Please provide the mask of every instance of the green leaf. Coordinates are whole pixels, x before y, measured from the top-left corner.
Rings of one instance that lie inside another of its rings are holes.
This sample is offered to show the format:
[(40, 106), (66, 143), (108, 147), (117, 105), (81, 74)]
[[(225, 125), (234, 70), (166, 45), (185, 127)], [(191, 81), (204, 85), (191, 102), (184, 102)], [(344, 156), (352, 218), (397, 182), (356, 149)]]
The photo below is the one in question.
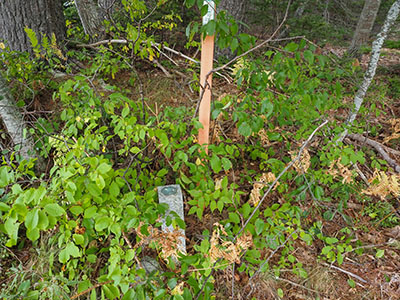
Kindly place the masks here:
[(165, 168), (161, 169), (159, 172), (158, 170), (157, 177), (164, 177), (167, 173), (168, 175), (168, 170)]
[(1, 169), (0, 167), (0, 188), (3, 188), (9, 184), (10, 180), (10, 173), (8, 171), (6, 167), (2, 167)]
[(306, 59), (309, 64), (313, 64), (314, 62), (314, 54), (309, 50), (305, 50), (303, 54), (305, 59)]
[(277, 291), (278, 296), (281, 298), (283, 298), (284, 294), (282, 289), (280, 288), (278, 288)]
[(384, 255), (385, 250), (381, 249), (377, 250), (377, 252), (375, 256), (377, 257), (375, 258), (382, 258)]
[(230, 45), (230, 49), (231, 47), (232, 52), (236, 51), (237, 47), (238, 49), (239, 43), (239, 42), (237, 38), (235, 37), (234, 37), (231, 42)]
[(64, 264), (70, 259), (70, 256), (67, 250), (65, 249), (64, 249), (60, 251), (59, 256), (59, 261)]
[(6, 204), (2, 202), (0, 202), (0, 211), (7, 212), (12, 208)]
[(46, 230), (49, 224), (49, 220), (48, 217), (44, 211), (40, 210), (39, 209), (38, 216), (39, 214), (39, 219), (37, 227), (42, 230)]
[(87, 208), (84, 213), (84, 218), (91, 218), (95, 216), (97, 212), (97, 208), (96, 206), (92, 206), (88, 208)]
[(337, 261), (340, 266), (343, 262), (344, 258), (344, 257), (341, 252), (338, 252), (337, 255)]
[(249, 124), (245, 121), (241, 123), (238, 129), (239, 134), (243, 135), (245, 137), (249, 137), (251, 135), (252, 131), (252, 130)]
[(32, 230), (36, 228), (38, 224), (39, 218), (38, 210), (39, 209), (35, 208), (31, 210), (30, 210), (26, 216), (25, 221), (25, 226), (28, 230)]
[(110, 171), (112, 167), (108, 164), (104, 162), (102, 163), (98, 166), (97, 171), (101, 174), (105, 174)]
[(297, 50), (298, 48), (298, 44), (297, 44), (293, 42), (292, 42), (288, 44), (287, 44), (284, 49), (287, 51), (293, 52)]
[(28, 229), (26, 233), (26, 237), (27, 236), (29, 240), (34, 241), (36, 241), (40, 236), (40, 232), (38, 228), (33, 228), (32, 230)]
[(101, 231), (110, 226), (112, 222), (110, 218), (106, 216), (103, 216), (97, 219), (96, 218), (96, 222), (95, 227), (96, 231)]
[(234, 223), (240, 223), (240, 219), (238, 214), (233, 212), (230, 212), (229, 215), (229, 220), (233, 222)]
[(84, 243), (84, 236), (80, 234), (73, 234), (73, 238), (74, 242), (78, 245), (83, 245)]
[(127, 106), (125, 106), (121, 113), (121, 115), (123, 118), (127, 117), (127, 116), (129, 113), (129, 107)]
[(312, 245), (311, 244), (313, 240), (312, 236), (309, 234), (303, 233), (303, 231), (300, 235), (302, 240), (306, 242), (308, 245)]
[(47, 204), (44, 208), (44, 209), (49, 215), (54, 217), (58, 217), (64, 214), (65, 214), (65, 210), (59, 205), (56, 203), (50, 203), (52, 204)]
[(224, 207), (224, 202), (220, 200), (217, 202), (217, 207), (220, 212), (222, 212), (222, 211)]
[(324, 189), (320, 186), (316, 186), (314, 192), (315, 197), (319, 200), (321, 199), (321, 198), (324, 194)]
[(186, 184), (188, 184), (192, 182), (181, 170), (180, 175), (180, 179)]
[(195, 3), (195, 0), (185, 0), (186, 6), (188, 8), (192, 7)]
[(217, 207), (217, 204), (215, 200), (212, 200), (210, 204), (210, 207), (212, 213)]
[(211, 165), (211, 167), (216, 174), (220, 172), (222, 168), (221, 163), (221, 161), (217, 155), (213, 154), (213, 156), (212, 156), (210, 161)]
[(73, 243), (71, 242), (69, 242), (66, 247), (65, 250), (66, 248), (67, 253), (71, 256), (76, 258), (81, 256), (81, 254), (78, 247)]
[(92, 183), (91, 183), (86, 186), (86, 187), (90, 194), (95, 197), (99, 197), (101, 195), (101, 191), (97, 186), (96, 184)]
[(165, 132), (159, 129), (155, 132), (156, 137), (160, 139), (160, 140), (163, 145), (163, 146), (167, 146), (169, 143), (168, 137), (167, 136)]
[(97, 299), (96, 290), (97, 289), (93, 289), (90, 296), (90, 300), (96, 300)]
[(338, 239), (336, 238), (331, 237), (327, 237), (326, 239), (326, 243), (330, 245), (331, 245), (338, 242)]
[(329, 211), (324, 212), (323, 216), (325, 220), (331, 221), (333, 219), (334, 215), (334, 213), (332, 211), (328, 210)]
[(205, 25), (204, 30), (206, 34), (206, 35), (210, 36), (214, 35), (216, 27), (216, 23), (215, 20), (211, 20)]
[(113, 181), (110, 186), (110, 187), (109, 191), (111, 196), (116, 197), (120, 194), (120, 189), (118, 184), (114, 181)]
[(326, 255), (332, 250), (332, 246), (326, 246), (322, 249), (321, 254)]
[(225, 171), (227, 171), (232, 168), (232, 164), (230, 160), (224, 157), (221, 159), (222, 165)]
[(256, 234), (259, 235), (261, 234), (264, 229), (265, 225), (264, 221), (260, 219), (257, 219), (255, 223)]
[(83, 212), (83, 208), (80, 206), (73, 206), (69, 208), (69, 211), (76, 216), (82, 213)]
[(348, 285), (352, 288), (355, 288), (356, 284), (355, 286), (355, 281), (351, 279), (348, 279), (347, 281)]
[(96, 181), (95, 179), (97, 187), (101, 190), (103, 190), (105, 186), (105, 182), (103, 177), (100, 175), (99, 175), (96, 177)]

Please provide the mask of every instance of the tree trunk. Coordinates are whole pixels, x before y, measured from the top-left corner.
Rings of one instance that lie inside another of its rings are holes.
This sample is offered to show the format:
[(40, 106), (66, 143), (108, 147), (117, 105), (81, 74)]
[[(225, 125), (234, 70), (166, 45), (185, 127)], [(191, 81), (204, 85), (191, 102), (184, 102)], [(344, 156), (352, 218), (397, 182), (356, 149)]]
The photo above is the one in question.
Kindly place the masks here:
[(3, 77), (0, 74), (0, 116), (15, 147), (16, 146), (20, 146), (20, 154), (23, 158), (27, 160), (34, 157), (34, 147), (33, 142), (25, 123), (8, 88), (7, 84)]
[(75, 0), (76, 7), (84, 30), (85, 34), (90, 35), (89, 36), (92, 41), (97, 40), (103, 39), (105, 35), (105, 29), (103, 25), (103, 22), (105, 18), (102, 8), (97, 5), (93, 0)]
[[(249, 1), (241, 0), (221, 0), (217, 7), (217, 13), (218, 13), (223, 10), (224, 10), (230, 15), (234, 17), (234, 18), (238, 23), (239, 28), (238, 29), (238, 33), (242, 33), (244, 29), (242, 22), (246, 21), (245, 20), (245, 14), (247, 7)], [(233, 55), (229, 48), (225, 49), (219, 49), (217, 46), (215, 55), (217, 59), (219, 57), (221, 56), (230, 57)]]
[(103, 14), (106, 19), (110, 19), (110, 18), (113, 13), (115, 9), (121, 1), (119, 0), (98, 0), (98, 5), (100, 8)]
[(41, 35), (46, 34), (49, 38), (54, 33), (58, 43), (64, 40), (65, 36), (65, 25), (62, 5), (62, 1), (50, 0), (37, 0), (33, 1), (23, 0), (0, 0), (0, 40), (6, 41), (11, 50), (24, 51), (28, 51), (32, 52), (31, 43), (24, 30), (25, 26), (31, 29), (37, 34), (37, 38), (41, 41)]
[(368, 40), (376, 18), (380, 6), (381, 0), (366, 0), (358, 22), (357, 27), (355, 32), (350, 46), (348, 50), (348, 55), (351, 57), (355, 57), (360, 58), (360, 47), (365, 44)]

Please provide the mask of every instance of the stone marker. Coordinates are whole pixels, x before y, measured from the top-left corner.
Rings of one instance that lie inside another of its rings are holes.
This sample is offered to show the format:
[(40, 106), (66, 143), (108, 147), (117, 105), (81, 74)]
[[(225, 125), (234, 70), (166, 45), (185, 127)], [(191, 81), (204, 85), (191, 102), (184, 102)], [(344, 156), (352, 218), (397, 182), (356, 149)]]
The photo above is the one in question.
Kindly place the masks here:
[[(162, 186), (158, 187), (159, 203), (165, 203), (169, 205), (169, 209), (166, 214), (163, 220), (162, 229), (165, 232), (173, 232), (174, 230), (173, 225), (167, 226), (166, 223), (166, 218), (170, 213), (170, 211), (174, 211), (183, 221), (184, 219), (183, 197), (181, 189), (179, 185), (168, 185), (166, 186)], [(177, 242), (178, 248), (180, 252), (186, 254), (186, 250), (185, 231), (182, 229), (177, 229), (182, 235)], [(175, 217), (171, 216), (173, 218)]]

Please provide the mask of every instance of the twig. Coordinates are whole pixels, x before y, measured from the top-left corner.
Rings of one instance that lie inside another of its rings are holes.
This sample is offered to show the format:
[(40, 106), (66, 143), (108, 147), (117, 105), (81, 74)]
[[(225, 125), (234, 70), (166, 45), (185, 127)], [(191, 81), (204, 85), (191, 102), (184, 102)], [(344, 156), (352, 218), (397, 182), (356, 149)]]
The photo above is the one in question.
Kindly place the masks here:
[(400, 166), (389, 156), (385, 150), (383, 145), (373, 140), (358, 134), (349, 134), (346, 136), (351, 139), (355, 140), (370, 146), (374, 148), (382, 157), (382, 158), (388, 162), (390, 166), (394, 168), (394, 170), (398, 173), (400, 173)]
[(161, 71), (165, 74), (167, 78), (171, 78), (172, 76), (160, 63), (157, 59), (153, 58), (153, 60), (149, 62), (153, 63), (154, 62)]
[(268, 189), (253, 211), (251, 215), (250, 215), (245, 223), (239, 231), (235, 237), (234, 242), (240, 234), (241, 234), (252, 218), (258, 210), (270, 192), (275, 186), (279, 180), (287, 171), (287, 170), (291, 168), (295, 162), (299, 160), (304, 150), (309, 143), (317, 132), (318, 131), (330, 121), (326, 120), (324, 122), (317, 127), (303, 144), (300, 149), (298, 154), (284, 169), (270, 185)]
[(323, 261), (323, 265), (327, 266), (333, 269), (335, 269), (344, 273), (364, 283), (368, 283), (368, 282), (359, 276), (349, 271), (343, 269), (332, 264), (328, 264), (324, 262)]
[[(129, 239), (126, 235), (124, 231), (121, 231), (123, 238), (127, 244), (130, 249), (133, 250), (135, 249), (131, 243)], [(134, 257), (136, 262), (140, 268), (144, 268), (143, 267), (141, 263), (137, 257), (135, 253)]]
[[(187, 60), (188, 60), (196, 64), (197, 64), (201, 63), (199, 61), (192, 58), (178, 51), (173, 49), (166, 46), (162, 46), (163, 50), (164, 49)], [(160, 49), (161, 45), (158, 43), (153, 42), (150, 44), (162, 53)]]
[(368, 181), (368, 180), (364, 174), (359, 168), (357, 164), (358, 163), (352, 163), (353, 166), (356, 171), (361, 178), (367, 185), (368, 187), (370, 184)]

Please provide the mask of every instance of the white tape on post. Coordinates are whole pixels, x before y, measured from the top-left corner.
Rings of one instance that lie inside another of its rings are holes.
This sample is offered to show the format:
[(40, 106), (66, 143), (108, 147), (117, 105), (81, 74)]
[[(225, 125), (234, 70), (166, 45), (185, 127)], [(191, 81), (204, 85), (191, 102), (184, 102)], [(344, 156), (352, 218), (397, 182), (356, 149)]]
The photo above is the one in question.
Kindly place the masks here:
[(215, 5), (214, 1), (210, 0), (204, 0), (203, 5), (208, 5), (208, 10), (205, 16), (204, 15), (202, 20), (203, 25), (206, 25), (210, 20), (214, 20), (215, 18)]

